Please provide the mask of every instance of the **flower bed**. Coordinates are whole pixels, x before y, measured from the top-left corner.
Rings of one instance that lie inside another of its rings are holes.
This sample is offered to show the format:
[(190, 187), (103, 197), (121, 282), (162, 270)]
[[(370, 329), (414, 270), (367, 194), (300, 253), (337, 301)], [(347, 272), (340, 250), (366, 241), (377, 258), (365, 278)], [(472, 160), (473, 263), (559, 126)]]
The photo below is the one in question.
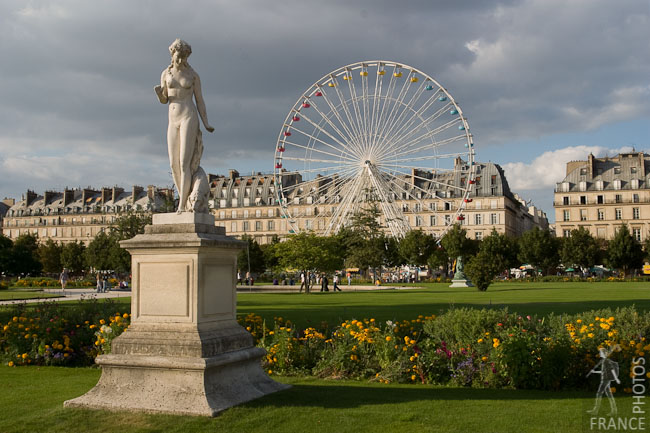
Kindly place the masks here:
[[(51, 288), (60, 288), (61, 284), (59, 280), (53, 278), (41, 277), (28, 277), (17, 280), (11, 286), (18, 288), (29, 288), (34, 287)], [(66, 287), (69, 288), (74, 288), (95, 287), (95, 281), (85, 279), (87, 280), (71, 280), (67, 282)]]
[[(608, 309), (577, 314), (545, 317), (522, 316), (502, 310), (453, 309), (439, 316), (419, 316), (411, 320), (378, 323), (375, 319), (347, 320), (331, 328), (324, 322), (320, 328), (297, 329), (289, 320), (278, 317), (269, 325), (256, 315), (239, 316), (238, 320), (252, 335), (257, 345), (267, 350), (262, 366), (269, 374), (296, 375), (314, 375), (327, 378), (365, 379), (385, 383), (422, 383), (494, 388), (550, 389), (597, 389), (598, 375), (586, 376), (599, 362), (598, 350), (602, 347), (612, 350), (610, 358), (619, 364), (620, 390), (630, 394), (632, 369), (636, 364), (650, 365), (650, 343), (645, 337), (650, 331), (650, 313), (639, 314), (633, 307), (613, 310)], [(23, 305), (3, 313), (0, 337), (0, 357), (6, 365), (90, 365), (98, 354), (110, 352), (111, 341), (129, 327), (129, 314), (119, 314), (115, 304), (90, 300), (73, 307), (48, 302), (30, 310)]]

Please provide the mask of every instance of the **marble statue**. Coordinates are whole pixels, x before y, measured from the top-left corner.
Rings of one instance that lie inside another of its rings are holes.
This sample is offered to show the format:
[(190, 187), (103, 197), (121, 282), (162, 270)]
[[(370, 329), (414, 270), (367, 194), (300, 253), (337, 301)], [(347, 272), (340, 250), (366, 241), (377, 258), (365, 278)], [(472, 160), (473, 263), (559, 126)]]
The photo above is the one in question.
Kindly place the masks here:
[(207, 131), (213, 132), (214, 128), (209, 124), (201, 89), (201, 82), (199, 76), (188, 63), (187, 60), (192, 51), (188, 43), (180, 39), (176, 39), (169, 48), (172, 63), (162, 72), (160, 85), (154, 88), (159, 100), (162, 104), (169, 104), (168, 128), (167, 132), (168, 150), (173, 180), (179, 195), (179, 204), (177, 213), (188, 212), (209, 213), (208, 204), (209, 185), (207, 175), (199, 165), (203, 150), (202, 134), (199, 123), (199, 116)]

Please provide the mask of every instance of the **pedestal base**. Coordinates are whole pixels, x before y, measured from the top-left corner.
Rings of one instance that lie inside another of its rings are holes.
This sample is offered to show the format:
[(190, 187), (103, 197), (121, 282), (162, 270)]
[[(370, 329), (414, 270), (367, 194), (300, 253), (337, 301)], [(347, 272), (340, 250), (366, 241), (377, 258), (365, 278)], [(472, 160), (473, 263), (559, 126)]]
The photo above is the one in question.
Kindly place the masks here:
[(228, 408), (290, 387), (272, 380), (261, 369), (260, 360), (264, 353), (264, 349), (252, 347), (207, 358), (191, 358), (133, 355), (100, 355), (95, 362), (102, 366), (102, 375), (97, 385), (83, 396), (64, 402), (64, 407), (154, 412), (171, 414), (213, 416)]
[(261, 360), (266, 351), (254, 346), (252, 336), (236, 322), (236, 307), (235, 274), (237, 253), (242, 248), (243, 242), (226, 236), (223, 228), (215, 227), (212, 214), (154, 214), (153, 225), (145, 227), (145, 233), (120, 244), (131, 252), (133, 281), (130, 328), (111, 342), (112, 353), (96, 357), (96, 363), (102, 367), (102, 375), (97, 385), (85, 395), (65, 402), (64, 407), (74, 407), (213, 416), (229, 407), (290, 387), (273, 381), (262, 369)]
[(459, 280), (453, 279), (452, 284), (448, 287), (452, 288), (467, 287), (475, 287), (471, 284), (471, 280), (463, 279)]

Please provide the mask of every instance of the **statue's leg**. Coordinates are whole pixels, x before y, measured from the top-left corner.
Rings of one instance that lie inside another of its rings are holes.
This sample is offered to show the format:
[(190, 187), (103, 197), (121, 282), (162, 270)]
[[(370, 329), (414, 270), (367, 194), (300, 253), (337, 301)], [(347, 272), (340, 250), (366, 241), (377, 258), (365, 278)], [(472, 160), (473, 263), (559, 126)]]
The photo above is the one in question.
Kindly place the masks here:
[(169, 159), (173, 182), (180, 194), (181, 167), (180, 164), (180, 139), (179, 128), (170, 121), (167, 132), (168, 150)]
[(179, 198), (179, 211), (186, 211), (188, 206), (187, 202), (191, 189), (192, 176), (191, 169), (191, 161), (196, 145), (196, 136), (198, 128), (198, 116), (193, 117), (182, 123), (180, 127), (180, 173)]

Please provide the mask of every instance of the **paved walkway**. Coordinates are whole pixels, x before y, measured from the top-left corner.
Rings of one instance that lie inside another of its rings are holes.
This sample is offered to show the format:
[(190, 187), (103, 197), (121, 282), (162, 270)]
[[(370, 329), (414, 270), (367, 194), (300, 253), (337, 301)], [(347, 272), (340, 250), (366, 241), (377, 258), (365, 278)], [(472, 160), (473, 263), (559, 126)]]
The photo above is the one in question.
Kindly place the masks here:
[[(0, 301), (0, 305), (8, 305), (22, 303), (36, 303), (46, 301), (51, 302), (77, 300), (95, 298), (99, 299), (129, 297), (131, 296), (131, 290), (113, 290), (103, 293), (97, 293), (94, 289), (84, 288), (82, 289), (67, 289), (64, 291), (60, 289), (44, 289), (44, 292), (59, 295), (59, 297), (43, 298), (35, 298), (23, 300), (8, 300)], [(251, 286), (237, 285), (237, 292), (242, 294), (249, 293), (299, 293), (300, 285), (259, 285)], [(386, 285), (379, 286), (347, 285), (339, 286), (343, 292), (350, 292), (380, 290), (403, 290), (416, 289), (420, 287), (405, 287)], [(320, 292), (320, 285), (313, 285), (310, 292)], [(329, 285), (330, 292), (333, 292), (333, 286)]]
[(131, 296), (131, 290), (113, 290), (103, 293), (98, 293), (93, 289), (84, 288), (82, 289), (67, 289), (64, 291), (60, 289), (44, 289), (43, 292), (58, 295), (61, 297), (41, 298), (35, 298), (23, 300), (10, 300), (0, 301), (0, 305), (8, 305), (20, 303), (36, 303), (46, 301), (65, 301), (95, 298), (99, 299), (127, 297)]

